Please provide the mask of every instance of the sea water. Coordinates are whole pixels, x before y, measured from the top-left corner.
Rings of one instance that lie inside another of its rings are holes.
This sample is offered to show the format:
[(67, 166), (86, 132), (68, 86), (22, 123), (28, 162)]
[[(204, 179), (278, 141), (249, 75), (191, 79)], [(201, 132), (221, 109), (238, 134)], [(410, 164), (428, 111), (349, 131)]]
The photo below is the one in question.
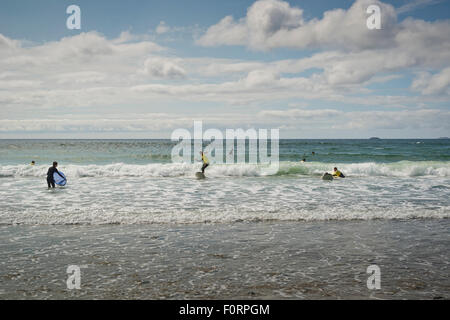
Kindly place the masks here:
[[(206, 170), (207, 179), (195, 180), (195, 174), (202, 162), (180, 164), (171, 162), (171, 151), (176, 143), (169, 140), (0, 140), (0, 228), (2, 259), (0, 298), (23, 297), (54, 298), (77, 297), (124, 298), (228, 298), (237, 297), (246, 298), (413, 297), (424, 298), (449, 297), (448, 263), (450, 202), (450, 139), (427, 140), (280, 140), (279, 172), (266, 176), (257, 164), (211, 164)], [(74, 296), (65, 289), (64, 277), (67, 264), (86, 264), (92, 273), (83, 293)], [(372, 263), (381, 264), (382, 273), (388, 273), (391, 284), (384, 283), (384, 291), (372, 292), (365, 287), (365, 268)], [(47, 189), (46, 172), (53, 161), (59, 161), (58, 169), (66, 174), (68, 182), (65, 188)], [(345, 179), (322, 181), (319, 176), (336, 166), (346, 175)], [(134, 283), (132, 274), (137, 274), (143, 285)], [(129, 252), (124, 261), (117, 252)], [(244, 280), (246, 290), (235, 287)], [(404, 268), (410, 271), (408, 276), (402, 275)]]
[[(211, 164), (206, 171), (207, 180), (195, 180), (195, 172), (201, 168), (201, 162), (180, 164), (171, 162), (171, 151), (175, 143), (168, 140), (1, 140), (0, 144), (0, 224), (35, 224), (184, 223), (251, 221), (277, 221), (379, 219), (446, 218), (450, 217), (450, 140), (281, 140), (279, 154), (280, 163), (278, 173), (267, 176), (256, 164)], [(66, 174), (68, 182), (66, 187), (48, 191), (46, 183), (46, 171), (53, 161), (58, 161), (60, 170)], [(327, 182), (319, 178), (325, 172), (331, 172), (336, 165), (348, 178)], [(29, 165), (32, 159), (37, 163), (33, 166)]]

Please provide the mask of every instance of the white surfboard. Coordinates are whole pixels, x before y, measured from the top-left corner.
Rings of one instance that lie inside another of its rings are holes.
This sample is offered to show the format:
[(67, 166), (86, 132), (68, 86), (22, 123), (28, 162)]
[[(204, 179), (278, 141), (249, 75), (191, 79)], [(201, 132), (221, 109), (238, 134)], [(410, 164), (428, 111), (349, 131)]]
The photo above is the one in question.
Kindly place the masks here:
[(67, 180), (64, 174), (60, 171), (58, 171), (59, 173), (59, 175), (56, 171), (53, 176), (55, 183), (56, 184), (60, 186), (65, 186), (67, 181)]

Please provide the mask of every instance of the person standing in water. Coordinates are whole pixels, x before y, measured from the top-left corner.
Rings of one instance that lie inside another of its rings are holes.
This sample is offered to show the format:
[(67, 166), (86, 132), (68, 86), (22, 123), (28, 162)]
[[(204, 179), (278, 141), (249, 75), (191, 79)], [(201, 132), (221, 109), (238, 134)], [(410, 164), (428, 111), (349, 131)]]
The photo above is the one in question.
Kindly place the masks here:
[[(55, 184), (54, 177), (53, 177), (55, 172), (59, 174), (57, 167), (58, 163), (55, 161), (52, 166), (52, 167), (49, 168), (47, 174), (47, 178), (48, 188), (55, 188)], [(59, 175), (62, 177), (64, 176)]]
[(204, 175), (205, 168), (209, 166), (209, 162), (206, 156), (205, 156), (204, 152), (200, 152), (203, 164), (201, 170), (201, 171)]

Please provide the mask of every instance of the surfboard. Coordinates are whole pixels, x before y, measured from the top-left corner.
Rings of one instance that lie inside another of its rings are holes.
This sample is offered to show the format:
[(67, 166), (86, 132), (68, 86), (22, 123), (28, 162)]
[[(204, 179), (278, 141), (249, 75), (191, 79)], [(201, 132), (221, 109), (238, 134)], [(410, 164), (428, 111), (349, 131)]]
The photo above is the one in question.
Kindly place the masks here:
[(67, 180), (64, 174), (60, 171), (59, 170), (59, 174), (55, 172), (53, 176), (55, 183), (56, 184), (60, 186), (65, 186), (67, 181)]
[(204, 179), (206, 178), (204, 174), (201, 172), (196, 172), (195, 175), (196, 178), (199, 179)]
[(324, 173), (321, 178), (323, 180), (330, 181), (334, 179), (332, 175), (328, 173)]

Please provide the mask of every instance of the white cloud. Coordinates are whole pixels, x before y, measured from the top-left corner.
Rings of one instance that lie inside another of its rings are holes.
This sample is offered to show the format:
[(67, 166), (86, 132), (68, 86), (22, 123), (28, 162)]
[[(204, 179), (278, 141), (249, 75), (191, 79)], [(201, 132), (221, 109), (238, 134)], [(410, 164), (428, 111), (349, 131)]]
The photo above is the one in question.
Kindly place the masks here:
[(395, 111), (345, 111), (334, 109), (323, 109), (319, 110), (307, 109), (289, 109), (287, 110), (264, 110), (256, 114), (234, 112), (226, 113), (202, 114), (197, 113), (182, 117), (169, 113), (150, 113), (146, 114), (112, 115), (110, 119), (92, 118), (84, 118), (78, 119), (74, 116), (54, 118), (28, 119), (14, 120), (0, 119), (0, 133), (5, 134), (12, 132), (70, 132), (74, 133), (81, 132), (155, 132), (163, 130), (173, 130), (177, 128), (190, 128), (194, 120), (202, 119), (205, 125), (224, 128), (253, 127), (301, 129), (307, 131), (328, 130), (333, 129), (338, 131), (359, 130), (375, 130), (386, 129), (391, 130), (414, 129), (431, 129), (450, 130), (450, 111), (434, 109), (426, 109)]
[(250, 72), (249, 72), (247, 76), (243, 81), (246, 87), (268, 87), (268, 86), (272, 87), (276, 86), (277, 81), (280, 80), (280, 76), (274, 72), (270, 70), (254, 70)]
[(121, 44), (131, 42), (142, 41), (146, 41), (150, 39), (150, 37), (151, 36), (143, 34), (145, 35), (139, 34), (141, 35), (133, 34), (129, 31), (124, 31), (122, 32), (121, 32), (118, 38), (112, 40), (113, 43), (117, 44)]
[[(91, 32), (63, 38), (59, 41), (54, 41), (23, 48), (19, 42), (8, 38), (0, 34), (0, 40), (4, 46), (8, 45), (11, 50), (0, 50), (0, 71), (0, 81), (2, 81), (0, 92), (0, 99), (3, 103), (0, 109), (0, 115), (20, 106), (27, 108), (32, 107), (36, 110), (54, 107), (91, 106), (99, 102), (107, 104), (118, 103), (122, 100), (127, 101), (130, 97), (126, 95), (127, 86), (143, 77), (135, 71), (143, 68), (145, 60), (153, 54), (164, 52), (164, 48), (139, 36), (132, 35), (128, 32), (123, 32), (118, 38), (109, 40), (97, 32)], [(166, 73), (171, 76), (176, 68), (166, 68)], [(123, 93), (122, 97), (117, 96), (118, 92)]]
[(186, 71), (182, 67), (178, 65), (175, 59), (172, 59), (160, 57), (153, 57), (145, 59), (143, 73), (157, 78), (166, 78), (170, 79), (183, 78), (186, 76)]
[(15, 51), (20, 47), (20, 41), (14, 40), (11, 39), (1, 34), (0, 35), (0, 56), (8, 55), (13, 53)]
[[(325, 48), (306, 57), (282, 60), (222, 59), (210, 57), (178, 57), (171, 51), (149, 40), (149, 35), (135, 35), (125, 30), (116, 39), (109, 39), (96, 32), (90, 32), (36, 45), (28, 45), (0, 34), (0, 132), (64, 131), (73, 132), (91, 131), (108, 132), (116, 130), (137, 132), (190, 125), (196, 116), (205, 121), (227, 126), (257, 124), (283, 127), (328, 128), (347, 130), (370, 128), (409, 128), (415, 125), (448, 129), (448, 113), (433, 108), (432, 103), (448, 103), (450, 71), (448, 64), (450, 60), (450, 24), (449, 20), (429, 22), (408, 18), (397, 24), (393, 6), (381, 4), (393, 25), (389, 30), (369, 31), (365, 25), (365, 0), (356, 1), (348, 10), (339, 9), (328, 11), (321, 18), (304, 21), (302, 10), (280, 0), (262, 0), (256, 2), (249, 8), (245, 17), (237, 21), (228, 16), (210, 28), (198, 41), (203, 45), (243, 45), (253, 49), (268, 50), (281, 47), (306, 48)], [(369, 84), (386, 82), (399, 77), (410, 78), (409, 73), (415, 76), (410, 88), (414, 95), (403, 88), (390, 95), (379, 91)], [(337, 108), (307, 109), (310, 105), (333, 105), (334, 102), (362, 110), (396, 108), (398, 111), (346, 112), (347, 107)], [(160, 32), (163, 39), (183, 28), (170, 27), (162, 22)], [(173, 107), (174, 114), (159, 114)], [(243, 112), (223, 114), (228, 109)], [(137, 112), (132, 118), (123, 118), (131, 112)], [(276, 106), (282, 110), (272, 110)]]
[[(348, 10), (336, 9), (325, 12), (322, 18), (303, 21), (300, 9), (292, 7), (286, 2), (278, 0), (261, 0), (256, 2), (249, 8), (246, 16), (237, 22), (231, 17), (226, 17), (216, 25), (210, 27), (206, 33), (198, 40), (198, 44), (212, 46), (235, 44), (244, 45), (253, 49), (265, 50), (283, 47), (290, 47), (299, 49), (308, 48), (334, 48), (334, 51), (324, 51), (303, 59), (281, 61), (264, 66), (272, 69), (279, 73), (293, 73), (313, 68), (323, 69), (323, 79), (331, 86), (344, 86), (368, 83), (375, 75), (384, 75), (412, 68), (419, 69), (439, 69), (447, 67), (450, 60), (450, 20), (430, 22), (410, 18), (398, 23), (394, 7), (379, 1), (365, 0), (357, 0)], [(366, 26), (366, 9), (371, 3), (381, 6), (382, 22), (382, 30), (369, 30)], [(439, 91), (430, 89), (422, 92), (430, 94)], [(279, 23), (278, 17), (289, 17), (284, 19), (286, 23)], [(442, 78), (439, 83), (446, 82)]]
[[(0, 90), (0, 100), (2, 104), (0, 115), (6, 115), (20, 106), (23, 110), (61, 108), (86, 107), (124, 104), (128, 105), (139, 104), (164, 105), (163, 101), (211, 102), (234, 105), (254, 105), (291, 99), (311, 99), (368, 105), (397, 106), (414, 105), (435, 99), (432, 93), (425, 98), (399, 96), (371, 95), (367, 97), (354, 96), (369, 93), (363, 86), (373, 80), (389, 79), (394, 76), (388, 72), (396, 72), (415, 66), (425, 65), (431, 67), (442, 64), (450, 53), (432, 51), (427, 56), (418, 51), (409, 52), (384, 49), (384, 55), (372, 50), (350, 53), (335, 51), (321, 52), (305, 58), (269, 62), (203, 58), (181, 58), (164, 56), (164, 47), (127, 33), (122, 33), (118, 38), (109, 40), (96, 32), (67, 38), (61, 40), (25, 48), (14, 45), (15, 52), (5, 56), (0, 62), (0, 79), (9, 90)], [(311, 68), (319, 69), (313, 75), (301, 76), (296, 74)], [(5, 38), (5, 43), (15, 43), (12, 39)]]
[(418, 77), (414, 80), (411, 86), (412, 89), (426, 95), (437, 94), (445, 94), (450, 95), (450, 67), (449, 67), (436, 74), (432, 75), (428, 72), (424, 72), (420, 73)]
[(79, 72), (74, 72), (62, 73), (55, 75), (55, 79), (58, 83), (63, 85), (72, 84), (81, 84), (98, 83), (102, 83), (107, 77), (107, 75), (101, 72), (91, 71), (81, 71)]
[[(248, 9), (246, 17), (236, 22), (231, 16), (224, 18), (217, 24), (210, 27), (197, 43), (204, 46), (231, 45), (245, 45), (251, 48), (265, 50), (281, 47), (304, 48), (331, 47), (348, 50), (385, 47), (393, 43), (396, 30), (396, 16), (394, 7), (376, 0), (357, 0), (349, 10), (337, 9), (325, 12), (322, 19), (313, 19), (307, 22), (303, 21), (302, 9), (290, 6), (289, 3), (279, 0), (258, 0)], [(371, 3), (381, 6), (383, 21), (382, 29), (374, 31), (367, 28), (366, 23), (367, 16), (366, 9)]]
[(265, 117), (269, 117), (282, 119), (287, 120), (293, 120), (297, 121), (301, 119), (305, 119), (309, 120), (314, 119), (325, 119), (334, 118), (337, 116), (344, 115), (344, 112), (333, 109), (321, 109), (317, 110), (297, 109), (289, 109), (287, 110), (265, 110), (260, 112), (259, 115)]
[(246, 26), (242, 23), (236, 23), (231, 16), (225, 16), (220, 22), (215, 25), (210, 27), (206, 33), (202, 37), (197, 40), (197, 43), (204, 46), (232, 45), (245, 45), (247, 41), (247, 31)]
[(394, 111), (344, 111), (333, 109), (310, 110), (306, 109), (289, 109), (287, 110), (266, 110), (259, 113), (260, 117), (270, 118), (273, 124), (286, 125), (290, 126), (295, 125), (313, 129), (321, 128), (326, 129), (333, 128), (339, 130), (363, 130), (386, 129), (394, 129), (399, 130), (404, 129), (435, 128), (437, 127), (448, 130), (450, 127), (450, 111), (434, 109), (425, 109)]
[(226, 16), (217, 24), (209, 28), (206, 33), (198, 40), (198, 44), (205, 46), (228, 45), (244, 45), (249, 41), (249, 46), (261, 49), (265, 48), (266, 39), (281, 30), (290, 30), (303, 25), (302, 10), (298, 8), (291, 8), (287, 2), (275, 0), (258, 0), (248, 9), (246, 17), (236, 22), (232, 16)]
[(401, 14), (412, 11), (418, 8), (423, 7), (430, 5), (439, 3), (443, 1), (444, 0), (413, 0), (415, 1), (410, 1), (407, 3), (396, 9), (397, 14)]
[(160, 21), (159, 25), (157, 26), (155, 30), (157, 34), (162, 34), (166, 33), (170, 31), (170, 27), (163, 21)]

